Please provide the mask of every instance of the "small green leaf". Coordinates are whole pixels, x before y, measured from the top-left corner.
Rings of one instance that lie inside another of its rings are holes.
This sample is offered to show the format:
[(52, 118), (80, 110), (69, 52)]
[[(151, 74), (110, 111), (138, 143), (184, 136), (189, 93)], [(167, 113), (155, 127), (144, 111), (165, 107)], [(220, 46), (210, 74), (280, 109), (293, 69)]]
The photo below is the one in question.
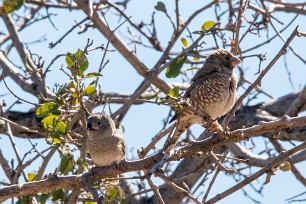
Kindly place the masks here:
[(172, 97), (178, 97), (179, 95), (179, 87), (175, 86), (177, 87), (172, 88), (169, 92), (169, 95)]
[(87, 69), (89, 65), (89, 63), (85, 54), (82, 50), (78, 49), (79, 50), (75, 53), (76, 61), (77, 59), (77, 63), (79, 66), (78, 75), (81, 76)]
[(96, 93), (96, 87), (92, 85), (87, 86), (84, 90), (83, 93), (84, 96), (88, 96), (92, 95)]
[(108, 200), (113, 201), (117, 200), (117, 191), (115, 187), (113, 186), (108, 186), (106, 190), (106, 196)]
[(159, 93), (155, 93), (153, 94), (149, 94), (143, 95), (144, 98), (148, 100), (155, 99), (158, 94)]
[(59, 189), (54, 191), (53, 190), (52, 196), (52, 200), (53, 202), (58, 201), (64, 201), (67, 197), (66, 193), (62, 190), (64, 189)]
[(80, 165), (84, 168), (83, 169), (87, 171), (88, 169), (88, 163), (84, 160), (83, 160), (80, 158), (78, 158), (76, 162), (78, 166), (79, 165)]
[(49, 197), (49, 194), (41, 194), (40, 199), (40, 204), (45, 204)]
[(76, 92), (75, 91), (78, 85), (76, 81), (73, 80), (69, 82), (67, 86), (68, 87), (66, 88), (72, 92)]
[(118, 199), (120, 203), (126, 203), (124, 202), (126, 197), (124, 190), (119, 186), (114, 187), (116, 188), (117, 192), (118, 196), (117, 194), (117, 199)]
[(201, 28), (202, 31), (208, 30), (212, 28), (216, 23), (215, 21), (208, 21), (204, 22), (204, 23)]
[(66, 134), (67, 128), (67, 122), (62, 121), (58, 121), (59, 117), (60, 116), (54, 115), (50, 115), (46, 117), (41, 121), (43, 125), (43, 126), (47, 131), (51, 132), (55, 130), (56, 134)]
[(98, 77), (102, 76), (102, 74), (98, 72), (90, 72), (92, 73), (88, 73), (85, 78)]
[(159, 1), (158, 3), (157, 1), (157, 4), (154, 8), (159, 11), (164, 12), (168, 11), (166, 9), (166, 7), (164, 3)]
[(27, 175), (29, 182), (34, 181), (35, 178), (37, 174), (35, 173), (28, 173)]
[(93, 85), (96, 84), (97, 80), (93, 80), (89, 85)]
[(177, 58), (167, 67), (166, 72), (166, 77), (170, 78), (174, 78), (178, 76), (180, 72), (180, 71), (184, 64), (186, 60), (186, 58), (184, 57), (179, 57), (181, 58)]
[(82, 76), (82, 75), (87, 69), (89, 65), (87, 58), (85, 54), (82, 50), (78, 49), (78, 51), (74, 54), (68, 52), (66, 55), (66, 61), (67, 67), (71, 70), (72, 74), (77, 74), (78, 76)]
[(47, 143), (50, 144), (61, 144), (61, 140), (59, 138), (55, 137), (48, 137), (47, 139)]
[(63, 174), (65, 175), (68, 174), (68, 172), (72, 171), (74, 166), (74, 159), (72, 154), (70, 153), (65, 153), (67, 154), (63, 154), (59, 167), (60, 168), (58, 168), (62, 175)]
[(74, 54), (68, 52), (66, 55), (66, 59), (65, 57), (66, 63), (68, 68), (72, 68), (70, 67), (73, 66), (74, 62), (74, 57), (75, 59)]
[(67, 122), (60, 121), (58, 122), (57, 123), (55, 127), (56, 131), (61, 134), (66, 134), (67, 128)]
[(11, 13), (16, 10), (20, 9), (24, 2), (23, 0), (4, 0), (2, 6), (1, 8), (0, 6), (0, 14), (3, 13), (7, 14), (10, 13)]
[(53, 102), (48, 102), (50, 103), (46, 103), (39, 107), (36, 111), (36, 116), (39, 118), (43, 118), (50, 114), (51, 113), (55, 111), (59, 108), (59, 105)]
[(183, 46), (187, 47), (188, 46), (188, 42), (186, 38), (182, 37), (184, 38), (181, 38), (181, 43), (182, 41)]
[(15, 204), (28, 204), (30, 201), (29, 196), (22, 196), (22, 198), (21, 196)]

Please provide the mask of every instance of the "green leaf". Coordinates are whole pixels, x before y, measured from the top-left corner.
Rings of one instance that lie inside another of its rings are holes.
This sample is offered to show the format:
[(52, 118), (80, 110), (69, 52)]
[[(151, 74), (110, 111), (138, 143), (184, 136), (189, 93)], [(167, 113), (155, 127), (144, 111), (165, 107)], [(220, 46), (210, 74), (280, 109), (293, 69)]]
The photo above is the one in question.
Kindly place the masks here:
[(41, 194), (40, 200), (40, 204), (45, 204), (49, 197), (49, 194)]
[(98, 72), (90, 72), (92, 73), (88, 73), (85, 78), (98, 77), (102, 76), (102, 74)]
[(74, 162), (73, 155), (70, 153), (65, 153), (67, 154), (63, 154), (59, 167), (60, 168), (58, 168), (62, 175), (63, 174), (65, 175), (68, 174), (68, 172), (72, 171), (74, 166)]
[(82, 50), (78, 49), (78, 51), (74, 54), (68, 52), (66, 55), (66, 62), (67, 66), (71, 71), (73, 75), (76, 74), (79, 76), (83, 76), (82, 75), (87, 69), (89, 65), (87, 58), (85, 54)]
[(120, 202), (121, 203), (126, 203), (124, 202), (126, 197), (124, 190), (119, 186), (114, 187), (116, 188), (118, 196), (117, 194), (117, 198)]
[(96, 93), (96, 87), (92, 85), (87, 86), (84, 90), (83, 93), (84, 96), (88, 96), (92, 95)]
[(61, 144), (61, 140), (59, 138), (55, 137), (48, 137), (47, 139), (47, 143), (50, 144)]
[(20, 197), (16, 203), (17, 204), (28, 204), (30, 201), (29, 196), (23, 196), (21, 197)]
[(78, 166), (79, 165), (80, 165), (84, 168), (83, 169), (87, 171), (88, 169), (88, 163), (84, 160), (80, 158), (78, 158), (76, 162)]
[(125, 193), (121, 187), (119, 186), (111, 186), (111, 185), (106, 187), (106, 190), (104, 198), (104, 202), (107, 203), (124, 203), (126, 197)]
[(167, 67), (166, 72), (166, 77), (170, 78), (174, 78), (178, 76), (180, 72), (180, 71), (184, 64), (186, 60), (186, 58), (184, 57), (179, 57), (181, 58), (177, 58)]
[(154, 8), (159, 11), (164, 12), (168, 11), (166, 9), (166, 7), (164, 3), (159, 1), (158, 3), (157, 1), (157, 4)]
[(78, 49), (79, 50), (75, 53), (75, 57), (77, 61), (78, 66), (79, 64), (78, 69), (79, 67), (78, 72), (78, 76), (80, 76), (87, 70), (89, 63), (85, 54), (82, 50)]
[(23, 0), (4, 0), (2, 6), (1, 8), (0, 6), (0, 14), (3, 13), (7, 14), (19, 9), (20, 9), (24, 2)]
[(93, 85), (96, 84), (97, 80), (93, 80), (89, 85)]
[(202, 31), (208, 30), (212, 28), (216, 23), (215, 21), (208, 21), (204, 22), (204, 23), (201, 28)]
[(66, 55), (66, 59), (65, 57), (66, 63), (68, 68), (72, 68), (70, 67), (73, 66), (74, 62), (74, 57), (75, 59), (74, 54), (68, 52)]
[(34, 181), (35, 178), (37, 174), (35, 173), (28, 173), (27, 175), (29, 182)]
[(52, 196), (52, 200), (53, 202), (58, 201), (64, 201), (67, 197), (66, 193), (62, 190), (64, 189), (59, 189), (54, 191), (53, 190)]
[(56, 134), (66, 134), (67, 126), (67, 122), (62, 121), (58, 121), (59, 117), (60, 116), (54, 115), (50, 115), (46, 117), (41, 121), (43, 125), (43, 126), (47, 131), (51, 132), (55, 130), (56, 132)]
[(172, 97), (178, 97), (179, 95), (179, 87), (175, 86), (177, 87), (172, 88), (169, 92), (169, 95)]
[(183, 44), (186, 48), (188, 46), (188, 42), (186, 38), (182, 37), (184, 38), (181, 38), (182, 45)]
[(113, 201), (117, 200), (117, 191), (115, 187), (113, 186), (108, 186), (106, 190), (106, 196), (108, 200)]
[(43, 118), (47, 116), (51, 113), (52, 113), (58, 109), (59, 107), (59, 105), (54, 102), (48, 102), (50, 103), (46, 103), (39, 107), (36, 111), (36, 116), (39, 118)]
[(150, 94), (152, 93), (144, 95), (143, 96), (144, 98), (148, 100), (155, 99), (158, 94), (159, 93), (154, 93)]
[(61, 134), (66, 134), (67, 128), (67, 122), (60, 121), (56, 124), (55, 128), (57, 131), (58, 132)]

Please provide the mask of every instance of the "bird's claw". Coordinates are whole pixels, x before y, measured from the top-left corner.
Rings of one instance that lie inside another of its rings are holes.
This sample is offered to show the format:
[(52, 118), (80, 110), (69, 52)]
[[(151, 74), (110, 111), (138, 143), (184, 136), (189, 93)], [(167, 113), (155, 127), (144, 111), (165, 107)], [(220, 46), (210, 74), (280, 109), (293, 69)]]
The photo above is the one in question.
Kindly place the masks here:
[(209, 131), (215, 133), (221, 130), (222, 131), (223, 130), (221, 126), (218, 122), (217, 120), (213, 120), (215, 121), (211, 122), (207, 128)]

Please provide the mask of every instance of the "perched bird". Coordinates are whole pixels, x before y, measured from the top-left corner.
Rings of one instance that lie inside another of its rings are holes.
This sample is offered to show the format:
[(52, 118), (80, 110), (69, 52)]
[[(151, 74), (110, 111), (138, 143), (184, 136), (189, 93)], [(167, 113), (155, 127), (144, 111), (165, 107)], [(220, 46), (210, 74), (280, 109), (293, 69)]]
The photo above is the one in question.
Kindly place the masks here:
[(88, 132), (87, 145), (88, 150), (94, 163), (98, 166), (107, 166), (111, 165), (116, 162), (119, 162), (124, 159), (125, 153), (125, 145), (124, 140), (122, 136), (116, 128), (114, 122), (111, 117), (103, 113), (99, 113), (90, 116), (87, 120), (87, 128)]
[[(209, 115), (212, 118), (220, 117), (228, 112), (234, 104), (236, 96), (237, 80), (236, 76), (233, 70), (235, 66), (241, 63), (241, 60), (230, 52), (224, 49), (219, 49), (207, 56), (206, 60), (203, 66), (195, 75), (191, 80), (191, 84), (186, 91), (183, 98), (198, 110)], [(170, 141), (167, 141), (163, 149), (166, 152), (170, 151), (176, 144), (181, 134), (191, 125), (197, 123), (203, 124), (203, 118), (197, 115), (189, 108), (184, 108), (182, 111), (178, 111), (170, 121), (171, 122), (177, 119), (176, 129)]]

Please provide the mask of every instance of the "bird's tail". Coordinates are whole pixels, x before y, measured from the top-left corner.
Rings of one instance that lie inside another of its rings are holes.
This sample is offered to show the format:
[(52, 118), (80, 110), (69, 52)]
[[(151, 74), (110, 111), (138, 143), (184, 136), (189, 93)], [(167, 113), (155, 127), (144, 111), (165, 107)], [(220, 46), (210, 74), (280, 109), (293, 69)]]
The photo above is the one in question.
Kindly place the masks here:
[(164, 146), (163, 149), (164, 152), (168, 152), (175, 147), (180, 137), (190, 125), (190, 124), (185, 123), (185, 122), (178, 119), (174, 133), (172, 137), (168, 137), (167, 141), (166, 141)]
[(178, 119), (178, 114), (176, 113), (170, 120), (168, 123), (169, 123), (169, 124)]

